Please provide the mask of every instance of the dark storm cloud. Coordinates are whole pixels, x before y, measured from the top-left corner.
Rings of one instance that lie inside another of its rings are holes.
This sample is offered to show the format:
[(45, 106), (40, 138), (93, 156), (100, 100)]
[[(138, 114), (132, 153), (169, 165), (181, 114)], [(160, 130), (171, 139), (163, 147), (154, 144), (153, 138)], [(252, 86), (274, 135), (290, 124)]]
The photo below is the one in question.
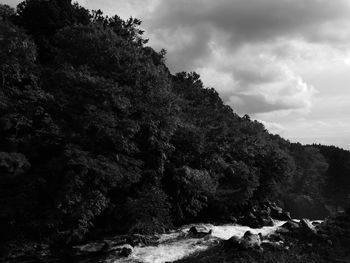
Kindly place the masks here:
[(294, 37), (304, 39), (308, 41), (327, 41), (334, 38), (334, 33), (322, 31), (322, 26), (335, 21), (339, 21), (349, 16), (349, 3), (345, 0), (247, 0), (176, 0), (165, 0), (160, 2), (156, 9), (145, 21), (151, 33), (162, 40), (161, 42), (168, 42), (161, 37), (181, 37), (182, 28), (184, 34), (191, 34), (192, 41), (180, 43), (175, 54), (170, 53), (171, 60), (177, 69), (178, 62), (182, 66), (188, 64), (193, 66), (195, 60), (208, 53), (208, 43), (215, 38), (219, 31), (222, 35), (220, 44), (228, 49), (235, 49), (246, 43), (265, 42), (272, 42), (277, 39)]
[(163, 30), (166, 32), (160, 32), (162, 33), (153, 37), (158, 38), (161, 36), (161, 42), (168, 51), (170, 51), (167, 56), (168, 61), (170, 61), (169, 66), (173, 71), (181, 71), (185, 70), (189, 71), (194, 68), (194, 65), (200, 65), (203, 59), (205, 60), (210, 53), (209, 41), (212, 37), (211, 32), (207, 27), (200, 25), (194, 28), (192, 27), (182, 27), (172, 30)]
[(192, 27), (205, 24), (213, 26), (208, 28), (209, 30), (214, 29), (223, 31), (230, 36), (230, 40), (241, 43), (247, 41), (264, 41), (285, 36), (288, 37), (292, 34), (304, 38), (308, 38), (308, 34), (315, 35), (315, 26), (317, 31), (320, 25), (328, 22), (345, 18), (349, 15), (349, 3), (345, 0), (267, 0), (180, 0), (174, 1), (170, 0), (160, 1), (160, 3), (154, 11), (149, 22), (152, 29), (163, 29), (172, 30), (179, 27)]
[(285, 103), (280, 101), (271, 101), (263, 95), (259, 94), (237, 94), (231, 98), (231, 102), (230, 104), (234, 107), (239, 107), (239, 113), (243, 114), (247, 113), (248, 114), (254, 114), (264, 112), (270, 112), (274, 111), (283, 110), (297, 109), (299, 105)]
[[(293, 57), (295, 53), (290, 44), (293, 39), (305, 43), (318, 44), (331, 43), (336, 45), (345, 40), (350, 42), (350, 37), (346, 30), (350, 11), (349, 4), (347, 0), (236, 0), (161, 0), (153, 11), (145, 17), (145, 27), (148, 29), (152, 44), (159, 48), (163, 47), (168, 50), (168, 64), (173, 71), (186, 70), (196, 70), (204, 72), (216, 71), (209, 77), (219, 79), (223, 73), (232, 78), (231, 84), (226, 81), (230, 87), (215, 86), (226, 102), (230, 103), (230, 98), (239, 98), (240, 103), (234, 109), (251, 113), (266, 112), (300, 108), (310, 108), (310, 102), (314, 89), (306, 84), (293, 73), (286, 70), (281, 65), (279, 58)], [(261, 54), (265, 56), (274, 58), (273, 62), (260, 58)], [(264, 92), (262, 95), (259, 85), (264, 85)], [(216, 83), (204, 76), (211, 84)], [(242, 56), (241, 49), (246, 49)], [(222, 53), (218, 57), (218, 49)]]
[(249, 68), (246, 69), (242, 68), (239, 68), (235, 69), (234, 74), (235, 78), (239, 81), (239, 86), (242, 87), (246, 87), (252, 85), (256, 85), (273, 82), (274, 81), (279, 77), (279, 75), (267, 74), (262, 74), (257, 70), (253, 70)]

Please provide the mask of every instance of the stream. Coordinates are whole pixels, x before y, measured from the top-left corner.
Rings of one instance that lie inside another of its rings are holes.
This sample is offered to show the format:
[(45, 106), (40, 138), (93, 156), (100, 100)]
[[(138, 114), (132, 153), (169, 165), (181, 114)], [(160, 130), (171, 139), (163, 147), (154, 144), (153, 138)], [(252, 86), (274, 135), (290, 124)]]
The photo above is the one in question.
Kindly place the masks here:
[[(104, 262), (109, 263), (162, 263), (175, 261), (197, 252), (203, 251), (216, 244), (217, 244), (220, 239), (226, 240), (233, 236), (242, 237), (246, 231), (250, 231), (254, 234), (261, 233), (264, 237), (276, 231), (276, 229), (285, 223), (285, 221), (274, 221), (274, 226), (272, 226), (255, 229), (245, 226), (234, 224), (223, 225), (217, 226), (209, 224), (200, 224), (188, 226), (184, 226), (168, 234), (159, 235), (159, 244), (156, 246), (143, 246), (135, 247), (131, 255), (127, 258), (123, 258), (119, 259), (111, 257)], [(212, 230), (212, 235), (205, 238), (189, 238), (187, 235), (188, 231), (191, 226), (193, 226), (204, 231)]]

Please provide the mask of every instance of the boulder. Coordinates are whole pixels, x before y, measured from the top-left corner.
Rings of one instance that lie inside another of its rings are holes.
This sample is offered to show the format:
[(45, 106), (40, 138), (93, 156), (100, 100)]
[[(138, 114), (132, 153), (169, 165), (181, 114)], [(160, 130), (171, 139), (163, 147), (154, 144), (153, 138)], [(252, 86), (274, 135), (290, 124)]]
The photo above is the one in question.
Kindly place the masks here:
[(250, 212), (245, 215), (245, 216), (240, 219), (239, 223), (243, 225), (248, 226), (252, 228), (258, 228), (262, 227), (261, 223), (259, 223), (259, 221), (255, 215), (251, 212)]
[(189, 229), (188, 233), (191, 234), (197, 234), (199, 232), (195, 226), (193, 226)]
[(265, 218), (262, 218), (262, 225), (265, 226), (274, 226), (274, 224), (273, 219), (269, 216)]
[(241, 238), (241, 243), (242, 247), (246, 249), (251, 248), (260, 248), (261, 242), (262, 241), (261, 234), (254, 234), (249, 231), (246, 231), (244, 235), (242, 239)]
[(267, 209), (263, 204), (260, 208), (256, 208), (255, 211), (254, 215), (255, 217), (255, 225), (260, 228), (264, 226), (273, 226), (274, 224), (274, 223), (270, 215), (271, 214), (271, 210), (268, 206)]
[(130, 236), (126, 238), (126, 242), (124, 243), (131, 245), (133, 247), (137, 246), (142, 244), (142, 240), (141, 242), (140, 238), (134, 236)]
[(291, 231), (286, 228), (282, 227), (281, 227), (277, 229), (276, 232), (277, 233), (284, 235), (285, 234), (289, 234)]
[(270, 216), (275, 219), (277, 220), (284, 221), (291, 220), (291, 217), (289, 212), (284, 212), (282, 208), (278, 206), (274, 203), (269, 202), (265, 204), (268, 205), (269, 205)]
[(130, 245), (126, 245), (122, 247), (121, 247), (119, 251), (119, 256), (122, 257), (127, 257), (131, 255), (133, 251), (133, 249)]
[(225, 240), (225, 244), (232, 248), (232, 247), (237, 248), (242, 248), (241, 245), (241, 239), (236, 236), (233, 236), (230, 238), (226, 241)]
[(262, 248), (260, 246), (262, 242), (261, 234), (254, 234), (249, 231), (247, 231), (242, 238), (239, 238), (235, 236), (233, 236), (225, 242), (225, 245), (230, 248), (234, 248), (240, 250), (254, 249), (258, 249)]
[(268, 202), (270, 201), (266, 201), (263, 203), (259, 205), (261, 206), (253, 206), (248, 210), (251, 212), (246, 213), (244, 216), (239, 219), (238, 223), (244, 225), (248, 226), (252, 228), (260, 228), (264, 226), (273, 226), (274, 224), (273, 219), (284, 221), (291, 220), (291, 216), (288, 212), (284, 212), (281, 208), (274, 203)]
[(133, 250), (133, 247), (131, 245), (127, 244), (126, 245), (118, 246), (113, 247), (112, 249), (108, 252), (112, 254), (111, 255), (122, 258), (128, 257), (132, 254)]
[(316, 234), (316, 231), (313, 226), (311, 222), (307, 219), (301, 219), (299, 223), (299, 225), (303, 232), (307, 233), (308, 234)]
[(188, 236), (192, 238), (206, 238), (211, 236), (212, 232), (211, 228), (208, 232), (202, 231), (198, 229), (194, 226), (193, 226), (189, 229), (188, 234)]
[(283, 209), (275, 204), (276, 203), (269, 203), (270, 211), (271, 209), (271, 214), (275, 214), (282, 213), (283, 211)]
[(291, 220), (287, 221), (286, 223), (282, 225), (282, 227), (277, 230), (277, 233), (284, 234), (292, 235), (306, 238), (313, 237), (317, 232), (314, 227), (309, 220), (305, 219), (302, 219), (298, 222)]
[(282, 225), (282, 227), (287, 229), (290, 230), (296, 230), (300, 228), (299, 223), (295, 221), (291, 220), (288, 220), (287, 222)]
[(321, 224), (319, 221), (313, 221), (312, 224), (313, 226), (317, 226)]
[(271, 213), (271, 217), (277, 220), (284, 221), (292, 220), (292, 219), (289, 212), (282, 212), (284, 211), (277, 212), (277, 210), (275, 210)]

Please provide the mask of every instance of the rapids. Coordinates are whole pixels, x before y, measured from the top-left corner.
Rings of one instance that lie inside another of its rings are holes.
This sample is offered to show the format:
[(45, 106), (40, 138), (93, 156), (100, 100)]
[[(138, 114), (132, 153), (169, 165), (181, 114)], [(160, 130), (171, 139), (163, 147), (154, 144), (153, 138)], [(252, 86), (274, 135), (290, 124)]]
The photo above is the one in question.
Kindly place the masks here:
[(242, 237), (246, 231), (250, 231), (255, 234), (261, 233), (264, 237), (276, 231), (277, 228), (285, 223), (285, 221), (274, 221), (274, 226), (270, 227), (264, 227), (259, 229), (255, 229), (245, 226), (234, 224), (216, 226), (209, 224), (190, 225), (206, 231), (210, 229), (213, 231), (211, 237), (197, 239), (185, 237), (190, 227), (191, 226), (185, 226), (168, 234), (159, 235), (159, 244), (156, 246), (135, 247), (131, 256), (121, 259), (110, 258), (105, 262), (112, 263), (161, 263), (170, 262), (181, 259), (191, 254), (205, 250), (218, 242), (218, 240), (222, 239), (226, 240), (233, 236)]

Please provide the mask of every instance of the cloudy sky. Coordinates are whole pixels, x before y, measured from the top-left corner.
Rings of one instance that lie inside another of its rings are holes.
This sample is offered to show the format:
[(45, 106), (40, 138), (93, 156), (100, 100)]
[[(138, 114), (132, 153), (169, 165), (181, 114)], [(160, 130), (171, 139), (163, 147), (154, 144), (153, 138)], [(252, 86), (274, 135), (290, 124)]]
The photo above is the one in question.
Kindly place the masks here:
[[(350, 150), (350, 90), (348, 86), (350, 80), (350, 0), (186, 0), (79, 0), (80, 4), (89, 9), (100, 9), (109, 15), (117, 14), (123, 18), (127, 18), (131, 16), (140, 18), (150, 40), (149, 44), (157, 50), (163, 48), (167, 49), (167, 64), (174, 73), (178, 71), (196, 71), (201, 75), (205, 85), (216, 88), (224, 101), (240, 114), (248, 114), (253, 118), (263, 122), (267, 129), (288, 139), (305, 143), (319, 143), (336, 145)], [(13, 6), (20, 1), (15, 0), (1, 0)]]

